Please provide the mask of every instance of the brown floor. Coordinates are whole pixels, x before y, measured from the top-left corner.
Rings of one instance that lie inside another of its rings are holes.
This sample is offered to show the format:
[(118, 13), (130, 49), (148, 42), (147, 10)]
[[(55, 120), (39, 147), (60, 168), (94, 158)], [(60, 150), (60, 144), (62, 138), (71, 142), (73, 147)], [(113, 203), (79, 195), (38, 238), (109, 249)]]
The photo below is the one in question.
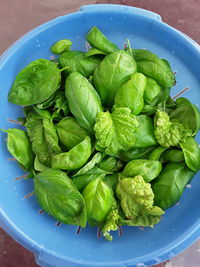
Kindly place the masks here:
[[(106, 3), (125, 4), (139, 7), (151, 10), (160, 14), (165, 22), (182, 31), (198, 42), (200, 44), (200, 0), (123, 0), (119, 1), (115, 0), (107, 1), (83, 0), (56, 0), (0, 0), (0, 34), (1, 38), (0, 49), (0, 53), (2, 52), (18, 38), (34, 27), (54, 17), (65, 14), (77, 9), (82, 5), (92, 3)], [(4, 231), (0, 229), (0, 267), (36, 267), (33, 255), (10, 238)], [(160, 264), (159, 267), (164, 267), (164, 264)]]

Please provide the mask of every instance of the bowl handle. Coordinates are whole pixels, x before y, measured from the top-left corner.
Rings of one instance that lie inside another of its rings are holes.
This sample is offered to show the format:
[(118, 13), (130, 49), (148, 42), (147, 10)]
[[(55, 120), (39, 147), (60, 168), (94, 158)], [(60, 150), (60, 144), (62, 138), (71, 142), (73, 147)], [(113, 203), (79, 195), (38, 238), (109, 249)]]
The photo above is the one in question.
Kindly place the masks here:
[(129, 6), (124, 5), (108, 4), (94, 4), (92, 5), (85, 5), (81, 7), (80, 6), (80, 11), (84, 12), (88, 12), (103, 11), (112, 11), (117, 12), (121, 11), (124, 12), (128, 12), (136, 14), (136, 15), (145, 16), (155, 20), (162, 21), (162, 19), (160, 15), (151, 11), (140, 8)]

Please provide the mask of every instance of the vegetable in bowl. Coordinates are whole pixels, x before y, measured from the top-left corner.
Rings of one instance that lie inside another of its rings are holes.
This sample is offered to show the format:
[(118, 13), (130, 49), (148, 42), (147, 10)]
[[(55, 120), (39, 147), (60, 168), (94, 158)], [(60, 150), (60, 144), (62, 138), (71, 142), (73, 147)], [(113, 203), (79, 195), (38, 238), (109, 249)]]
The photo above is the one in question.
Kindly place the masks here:
[[(93, 27), (86, 37), (91, 46), (88, 52), (70, 51), (71, 41), (61, 40), (50, 49), (59, 56), (56, 60), (39, 59), (32, 62), (18, 74), (9, 93), (8, 100), (14, 104), (26, 105), (24, 112), (26, 116), (23, 120), (26, 131), (12, 129), (6, 130), (8, 134), (8, 150), (17, 160), (23, 169), (29, 171), (34, 180), (35, 195), (41, 207), (49, 214), (64, 224), (72, 224), (85, 227), (87, 222), (92, 226), (98, 226), (107, 240), (112, 240), (111, 231), (115, 231), (122, 225), (152, 227), (159, 222), (166, 209), (173, 205), (179, 200), (186, 185), (200, 168), (200, 149), (194, 138), (200, 129), (200, 112), (188, 99), (182, 98), (173, 101), (170, 96), (171, 87), (175, 85), (175, 77), (168, 62), (147, 50), (141, 49), (127, 49), (121, 50), (107, 39), (97, 28)], [(173, 153), (179, 154), (179, 162), (173, 162)]]

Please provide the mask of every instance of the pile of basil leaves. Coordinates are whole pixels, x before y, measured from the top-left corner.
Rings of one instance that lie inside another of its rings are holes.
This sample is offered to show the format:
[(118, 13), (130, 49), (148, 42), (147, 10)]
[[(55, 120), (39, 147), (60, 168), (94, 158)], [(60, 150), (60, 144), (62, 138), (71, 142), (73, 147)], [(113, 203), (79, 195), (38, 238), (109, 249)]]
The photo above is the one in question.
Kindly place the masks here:
[(60, 40), (51, 47), (51, 51), (59, 57), (55, 60), (39, 59), (32, 62), (18, 73), (9, 93), (8, 100), (12, 103), (25, 106), (24, 110), (25, 118), (19, 118), (27, 130), (13, 129), (3, 130), (8, 133), (7, 146), (11, 154), (15, 157), (22, 169), (29, 172), (29, 177), (34, 177), (34, 193), (41, 207), (49, 214), (60, 222), (85, 227), (87, 222), (92, 226), (98, 226), (107, 240), (113, 240), (110, 231), (116, 231), (120, 225), (152, 227), (159, 222), (166, 209), (172, 206), (179, 200), (184, 189), (200, 168), (200, 151), (198, 143), (194, 139), (200, 128), (200, 114), (198, 108), (185, 98), (181, 97), (174, 101), (170, 98), (170, 88), (175, 85), (175, 77), (168, 62), (147, 50), (126, 48), (121, 50), (104, 36), (97, 27), (93, 27), (85, 37), (90, 45), (88, 52), (74, 51), (70, 49), (72, 44), (70, 40)]

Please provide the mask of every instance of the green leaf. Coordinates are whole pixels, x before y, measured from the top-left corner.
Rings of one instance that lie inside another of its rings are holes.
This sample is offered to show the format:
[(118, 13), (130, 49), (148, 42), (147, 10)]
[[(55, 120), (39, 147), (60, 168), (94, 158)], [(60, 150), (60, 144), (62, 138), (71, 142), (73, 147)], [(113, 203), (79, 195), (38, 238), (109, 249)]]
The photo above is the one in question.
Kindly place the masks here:
[(133, 58), (134, 58), (137, 63), (138, 72), (140, 72), (144, 74), (144, 75), (153, 79), (161, 86), (165, 88), (166, 87), (171, 87), (175, 85), (175, 78), (170, 66), (170, 65), (165, 62), (156, 55), (149, 51), (144, 49), (132, 49)]
[[(44, 112), (40, 115), (36, 113), (29, 113), (25, 126), (27, 129), (28, 135), (30, 139), (32, 146), (32, 150), (38, 158), (39, 161), (43, 164), (49, 167), (51, 166), (51, 160), (52, 156), (61, 152), (61, 150), (58, 144), (58, 137), (54, 126), (51, 119), (46, 118), (42, 118), (41, 115), (45, 115), (49, 113)], [(42, 110), (40, 111), (44, 111), (46, 110)]]
[(155, 80), (151, 78), (147, 77), (146, 80), (146, 85), (144, 93), (144, 97), (145, 101), (149, 104), (153, 104), (153, 105), (157, 102), (160, 92), (161, 92), (161, 88)]
[(77, 172), (72, 176), (74, 177), (85, 174), (86, 173), (92, 169), (93, 169), (93, 168), (96, 164), (100, 163), (101, 160), (103, 156), (103, 154), (99, 152), (97, 152), (90, 161)]
[(51, 52), (55, 54), (60, 54), (65, 51), (68, 50), (70, 50), (70, 48), (72, 44), (73, 43), (69, 40), (67, 39), (63, 39), (61, 40), (60, 40), (55, 43), (51, 46)]
[(117, 46), (109, 40), (106, 37), (98, 28), (94, 26), (94, 27), (91, 28), (86, 37), (87, 41), (94, 47), (104, 52), (109, 54), (115, 51), (119, 50)]
[(129, 162), (126, 166), (123, 172), (123, 176), (126, 177), (134, 177), (138, 175), (141, 175), (145, 181), (145, 182), (149, 182), (156, 178), (160, 173), (162, 169), (162, 165), (160, 161), (156, 160), (137, 159)]
[(110, 231), (116, 231), (118, 229), (119, 219), (120, 217), (118, 213), (118, 209), (115, 209), (111, 210), (106, 218), (105, 222), (102, 228), (102, 232), (104, 237), (105, 237), (106, 240), (111, 241), (112, 241), (113, 237), (111, 236)]
[(195, 136), (199, 130), (200, 128), (200, 113), (197, 107), (191, 103), (188, 99), (181, 97), (176, 100), (176, 107), (170, 114), (170, 119), (173, 121), (177, 121), (183, 124), (185, 128), (191, 129), (194, 136)]
[(199, 145), (195, 139), (191, 137), (188, 137), (185, 142), (180, 142), (180, 146), (183, 152), (186, 164), (190, 169), (196, 172), (200, 170), (200, 150)]
[(190, 182), (194, 175), (194, 172), (189, 169), (185, 164), (186, 163), (168, 163), (163, 170), (160, 175), (155, 181), (152, 186), (153, 191), (155, 196), (155, 204), (163, 209), (166, 209), (176, 204), (179, 200), (181, 196), (186, 185)]
[(34, 156), (34, 155), (31, 148), (31, 144), (26, 132), (22, 130), (13, 128), (12, 129), (4, 130), (1, 131), (8, 133), (7, 142), (7, 146), (8, 150), (12, 155), (17, 160), (24, 170), (29, 171), (33, 168)]
[(67, 67), (69, 67), (64, 71), (68, 74), (73, 72), (77, 72), (81, 74), (87, 78), (89, 78), (94, 72), (99, 63), (100, 63), (101, 59), (97, 57), (93, 56), (89, 57), (86, 57), (84, 52), (78, 51), (66, 51), (61, 54), (60, 54), (58, 59), (59, 63), (62, 68)]
[(49, 98), (59, 87), (61, 79), (60, 71), (57, 66), (57, 64), (53, 63), (48, 60), (44, 59), (39, 59), (32, 62), (22, 70), (18, 74), (16, 77), (8, 96), (8, 101), (20, 105), (28, 105), (37, 104), (43, 102)]
[(119, 181), (120, 174), (119, 173), (115, 173), (113, 174), (104, 176), (102, 179), (107, 185), (108, 185), (115, 191), (117, 185)]
[(155, 148), (155, 146), (152, 146), (150, 147), (134, 148), (129, 150), (129, 151), (124, 152), (120, 152), (119, 156), (121, 160), (126, 161), (124, 162), (128, 162), (135, 159), (148, 159), (148, 157), (150, 154)]
[(85, 56), (87, 57), (99, 55), (97, 56), (105, 56), (108, 54), (103, 51), (99, 49), (93, 47), (87, 52), (86, 52)]
[(118, 159), (114, 157), (108, 156), (102, 160), (99, 165), (100, 168), (106, 171), (117, 172), (123, 167), (122, 162)]
[(46, 166), (40, 162), (37, 156), (35, 158), (34, 165), (34, 169), (37, 171), (41, 171), (39, 172), (43, 171), (47, 171), (45, 170), (51, 169), (47, 166)]
[(137, 118), (139, 125), (136, 129), (135, 135), (136, 141), (134, 146), (137, 147), (142, 147), (153, 146), (157, 144), (154, 133), (154, 128), (153, 123), (151, 118), (145, 115), (138, 115)]
[(71, 113), (73, 114), (77, 121), (80, 125), (81, 126), (90, 132), (92, 132), (95, 123), (95, 119), (98, 113), (102, 111), (103, 109), (101, 105), (100, 99), (97, 93), (93, 87), (85, 77), (80, 74), (76, 72), (74, 72), (69, 75), (66, 80), (65, 91), (66, 97), (67, 97)]
[(66, 117), (59, 121), (55, 126), (56, 129), (61, 143), (68, 149), (71, 149), (82, 141), (88, 136), (88, 132), (78, 124), (74, 118), (70, 117)]
[(113, 193), (111, 188), (104, 182), (100, 179), (96, 179), (92, 181), (84, 188), (84, 189), (82, 194), (86, 204), (87, 215), (88, 223), (92, 226), (101, 224), (106, 218), (108, 214), (112, 207), (113, 199)]
[(108, 174), (110, 173), (106, 171), (99, 168), (95, 166), (96, 167), (92, 167), (94, 168), (90, 170), (86, 173), (73, 177), (72, 178), (73, 183), (74, 183), (79, 191), (81, 191), (92, 181), (96, 179), (103, 179), (107, 173)]
[(170, 119), (167, 113), (163, 111), (158, 111), (156, 112), (155, 119), (155, 126), (156, 124), (155, 131), (155, 136), (159, 144), (164, 147), (177, 146), (179, 146), (178, 145), (180, 141), (184, 141), (187, 137), (192, 135), (192, 134), (191, 130), (185, 128), (181, 123), (170, 121)]
[(136, 73), (131, 76), (129, 80), (122, 84), (122, 85), (118, 90), (115, 96), (115, 107), (126, 107), (130, 109), (134, 115), (136, 115), (140, 113), (143, 107), (144, 103), (144, 97), (143, 99), (144, 92), (146, 85), (146, 78), (143, 74), (139, 73)]
[(161, 160), (164, 162), (180, 162), (184, 161), (184, 155), (182, 150), (173, 148), (169, 148), (171, 149), (167, 149), (162, 155)]
[(158, 207), (153, 205), (154, 196), (153, 192), (151, 188), (151, 184), (145, 182), (141, 175), (139, 175), (133, 178), (125, 178), (120, 181), (116, 189), (117, 195), (120, 200), (120, 204), (123, 211), (127, 219), (122, 222), (125, 224), (136, 226), (148, 226), (152, 227), (160, 221), (160, 216), (165, 213)]
[(62, 112), (61, 116), (62, 115), (63, 117), (63, 113), (65, 117), (66, 116), (69, 114), (69, 106), (67, 101), (67, 97), (66, 99), (64, 92), (58, 92), (60, 93), (56, 96), (55, 101), (54, 107), (53, 109), (57, 111), (58, 114)]
[(131, 114), (131, 110), (127, 108), (116, 108), (113, 113), (105, 112), (99, 112), (96, 118), (96, 123), (94, 127), (96, 139), (97, 139), (97, 146), (103, 148), (107, 154), (112, 156), (115, 155), (122, 150), (122, 151), (126, 151), (133, 147), (135, 143), (135, 130), (138, 125), (137, 120), (135, 116)]
[(124, 51), (120, 50), (120, 51), (113, 52), (113, 53), (105, 57), (101, 62), (96, 69), (94, 74), (93, 79), (94, 86), (98, 93), (102, 101), (102, 104), (107, 106), (111, 106), (113, 105), (115, 96), (118, 90), (122, 85), (122, 84), (130, 78), (132, 74), (136, 73), (137, 69), (136, 68), (136, 64), (132, 57), (127, 53)]
[(151, 160), (160, 160), (161, 155), (162, 155), (167, 148), (166, 147), (162, 147), (160, 146), (156, 148), (150, 153), (152, 154), (150, 154), (148, 159)]
[(61, 153), (56, 155), (52, 157), (51, 164), (51, 165), (53, 169), (72, 170), (76, 170), (80, 168), (86, 163), (89, 158), (91, 154), (91, 145), (90, 138), (88, 137), (86, 137), (82, 142), (77, 145), (67, 152)]
[(57, 170), (53, 170), (51, 169), (46, 171), (38, 173), (35, 177), (34, 182), (34, 192), (39, 203), (42, 209), (43, 209), (57, 220), (62, 223), (66, 224), (79, 225), (82, 227), (86, 227), (86, 212), (85, 203), (83, 198), (66, 174), (64, 172)]

